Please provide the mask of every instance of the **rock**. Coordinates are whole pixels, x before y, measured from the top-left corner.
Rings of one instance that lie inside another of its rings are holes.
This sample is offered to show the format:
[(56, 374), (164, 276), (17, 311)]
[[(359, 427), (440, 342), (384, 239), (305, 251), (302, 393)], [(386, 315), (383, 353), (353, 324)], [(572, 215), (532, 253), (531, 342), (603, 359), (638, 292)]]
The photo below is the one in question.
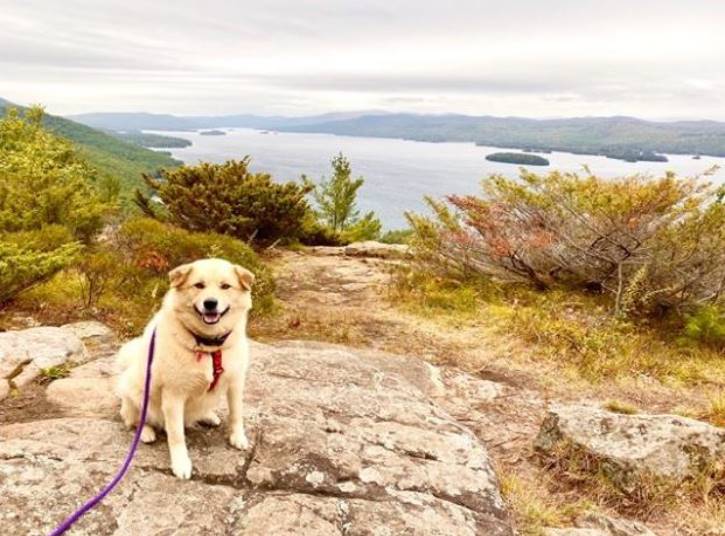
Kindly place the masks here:
[[(246, 454), (227, 446), (224, 428), (188, 431), (188, 441), (194, 468), (191, 482), (183, 482), (171, 477), (165, 440), (140, 447), (132, 469), (118, 490), (79, 524), (79, 533), (126, 535), (142, 533), (175, 533), (176, 527), (184, 527), (185, 533), (365, 535), (403, 534), (511, 536), (512, 532), (485, 447), (471, 433), (430, 398), (440, 392), (427, 365), (418, 360), (331, 345), (304, 342), (271, 346), (254, 344), (246, 393), (247, 433), (253, 445)], [(133, 435), (117, 420), (114, 409), (108, 408), (91, 418), (65, 418), (0, 426), (0, 495), (10, 516), (2, 521), (7, 534), (46, 533), (82, 500), (94, 494), (115, 472)], [(87, 383), (57, 383), (80, 396)]]
[(8, 381), (3, 379), (0, 379), (0, 400), (2, 400), (8, 396), (10, 392), (10, 385)]
[(109, 344), (117, 342), (117, 337), (111, 328), (100, 322), (96, 321), (80, 321), (62, 326), (62, 328), (72, 332), (85, 343)]
[(42, 369), (73, 363), (84, 362), (88, 355), (82, 341), (70, 330), (57, 327), (36, 327), (18, 331), (11, 331), (0, 333), (0, 378), (27, 383), (39, 375)]
[(116, 354), (110, 354), (93, 360), (72, 369), (69, 376), (71, 378), (109, 378), (115, 376), (117, 373)]
[(21, 372), (16, 376), (12, 377), (12, 381), (16, 388), (21, 388), (32, 382), (36, 378), (41, 375), (42, 369), (34, 362), (30, 362), (22, 368)]
[(316, 246), (308, 248), (308, 251), (314, 255), (327, 256), (348, 256), (389, 259), (399, 259), (405, 257), (409, 251), (409, 247), (401, 244), (387, 244), (375, 241), (364, 241), (352, 243), (346, 246)]
[(634, 521), (617, 518), (613, 518), (602, 514), (594, 513), (590, 513), (577, 520), (576, 524), (576, 528), (548, 528), (544, 530), (545, 536), (658, 536), (641, 523)]
[(463, 371), (447, 367), (438, 367), (428, 364), (430, 370), (431, 378), (439, 390), (435, 398), (446, 410), (456, 418), (478, 420), (473, 418), (474, 413), (478, 416), (477, 408), (494, 400), (500, 395), (503, 389), (501, 384), (491, 381), (478, 378)]
[(119, 402), (115, 390), (114, 381), (110, 378), (78, 378), (70, 377), (53, 381), (46, 389), (46, 399), (60, 408), (67, 414), (77, 416), (110, 415), (118, 408)]
[(638, 474), (647, 474), (678, 481), (697, 474), (699, 469), (705, 464), (716, 461), (722, 461), (725, 457), (725, 430), (702, 422), (674, 415), (649, 415), (645, 414), (627, 415), (610, 412), (597, 407), (581, 405), (551, 406), (536, 440), (536, 449), (550, 454), (561, 444), (568, 444), (601, 461), (606, 473), (615, 484), (625, 489), (629, 488)]
[(594, 513), (590, 513), (577, 520), (576, 526), (597, 529), (603, 531), (608, 536), (656, 536), (656, 534), (643, 524), (639, 522), (631, 520), (610, 517), (602, 514)]
[(375, 241), (364, 241), (350, 244), (344, 248), (344, 254), (349, 256), (370, 257), (383, 258), (387, 259), (392, 258), (401, 258), (406, 256), (409, 250), (408, 246), (400, 244), (387, 244)]
[(610, 533), (598, 529), (580, 528), (545, 528), (543, 532), (544, 536), (611, 536)]

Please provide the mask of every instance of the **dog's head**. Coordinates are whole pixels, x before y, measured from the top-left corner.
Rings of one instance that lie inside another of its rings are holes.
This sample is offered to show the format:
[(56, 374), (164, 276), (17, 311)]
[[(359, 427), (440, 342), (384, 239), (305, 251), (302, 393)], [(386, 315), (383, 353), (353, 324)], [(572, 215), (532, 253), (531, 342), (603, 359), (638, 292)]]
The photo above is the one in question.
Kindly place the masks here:
[(177, 267), (168, 273), (172, 290), (171, 300), (178, 319), (190, 330), (201, 335), (216, 335), (231, 331), (248, 312), (252, 305), (251, 290), (255, 278), (251, 271), (222, 259), (205, 259)]

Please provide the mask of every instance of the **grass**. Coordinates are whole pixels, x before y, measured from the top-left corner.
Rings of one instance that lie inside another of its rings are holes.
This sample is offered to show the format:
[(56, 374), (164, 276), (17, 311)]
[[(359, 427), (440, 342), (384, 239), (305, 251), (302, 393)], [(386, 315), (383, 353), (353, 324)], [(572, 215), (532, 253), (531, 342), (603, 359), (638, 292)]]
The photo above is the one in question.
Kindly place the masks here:
[(480, 280), (464, 283), (402, 269), (391, 288), (391, 300), (411, 312), (427, 316), (434, 312), (443, 319), (454, 317), (483, 319), (501, 338), (517, 338), (525, 350), (522, 354), (536, 355), (536, 360), (552, 364), (569, 377), (582, 379), (593, 384), (639, 377), (654, 379), (673, 387), (698, 385), (725, 386), (725, 360), (721, 351), (714, 347), (693, 342), (683, 343), (677, 327), (664, 322), (660, 324), (640, 324), (613, 317), (597, 296), (563, 291), (538, 292), (521, 286), (500, 286)]
[(725, 427), (725, 393), (721, 390), (709, 399), (708, 403), (708, 407), (704, 413), (699, 417), (708, 421), (715, 426)]
[(632, 405), (628, 403), (617, 400), (610, 400), (603, 404), (603, 408), (618, 414), (632, 415), (637, 414), (639, 411), (636, 406)]
[(68, 377), (70, 373), (70, 368), (66, 365), (59, 365), (46, 368), (40, 370), (39, 382), (43, 384), (48, 383), (57, 379)]
[(577, 499), (570, 503), (566, 498), (558, 497), (547, 492), (548, 474), (537, 475), (536, 480), (523, 477), (502, 468), (497, 468), (502, 496), (508, 507), (514, 523), (520, 534), (524, 536), (543, 536), (545, 528), (570, 526), (575, 519), (585, 513), (594, 510), (596, 505), (585, 499)]

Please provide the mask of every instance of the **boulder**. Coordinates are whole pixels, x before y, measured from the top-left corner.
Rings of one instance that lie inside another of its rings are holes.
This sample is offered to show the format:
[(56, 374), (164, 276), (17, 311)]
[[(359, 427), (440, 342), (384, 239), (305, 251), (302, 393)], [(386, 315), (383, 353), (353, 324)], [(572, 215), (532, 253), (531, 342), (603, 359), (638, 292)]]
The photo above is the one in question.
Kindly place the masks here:
[(39, 375), (42, 369), (68, 364), (84, 362), (88, 355), (81, 339), (70, 330), (63, 328), (46, 326), (0, 333), (0, 379), (16, 381), (20, 384), (27, 383)]
[(85, 343), (106, 344), (112, 344), (117, 341), (117, 337), (111, 328), (100, 322), (96, 321), (80, 321), (62, 326), (62, 328), (72, 332)]
[(597, 407), (582, 405), (556, 405), (551, 407), (542, 425), (535, 445), (538, 450), (551, 454), (561, 445), (569, 445), (602, 462), (602, 466), (613, 482), (626, 488), (639, 473), (671, 479), (675, 482), (697, 474), (706, 464), (725, 461), (725, 430), (696, 420), (673, 415), (649, 415), (645, 414), (627, 415), (610, 412)]
[(0, 400), (2, 400), (8, 396), (10, 392), (10, 385), (8, 381), (4, 379), (0, 379)]
[[(80, 534), (177, 533), (179, 526), (187, 533), (353, 535), (404, 534), (509, 536), (513, 534), (486, 449), (473, 434), (432, 399), (440, 393), (441, 385), (429, 366), (418, 360), (339, 346), (305, 342), (294, 342), (273, 346), (254, 344), (246, 393), (247, 433), (252, 443), (248, 453), (228, 447), (223, 427), (211, 430), (190, 430), (187, 437), (194, 468), (191, 481), (179, 481), (170, 474), (165, 440), (140, 447), (132, 469), (120, 487), (78, 525)], [(113, 475), (124, 456), (132, 436), (117, 419), (115, 407), (99, 407), (88, 417), (70, 417), (0, 426), (0, 495), (5, 503), (3, 525), (8, 534), (45, 534), (86, 497), (93, 495)], [(76, 392), (78, 403), (66, 406), (68, 415), (84, 413), (83, 393), (92, 378), (74, 378), (81, 383), (53, 382), (62, 386), (69, 401)]]

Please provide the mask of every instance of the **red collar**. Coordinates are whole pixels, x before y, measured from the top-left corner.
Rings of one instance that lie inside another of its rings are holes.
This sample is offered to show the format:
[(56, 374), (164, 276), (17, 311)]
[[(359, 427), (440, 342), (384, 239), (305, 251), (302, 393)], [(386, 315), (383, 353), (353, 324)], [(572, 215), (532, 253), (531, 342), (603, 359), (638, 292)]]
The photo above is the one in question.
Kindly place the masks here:
[(197, 361), (199, 361), (203, 358), (205, 354), (211, 355), (212, 359), (213, 373), (213, 378), (207, 391), (212, 391), (216, 386), (221, 375), (224, 371), (222, 360), (222, 352), (220, 349), (212, 352), (205, 352), (197, 351), (196, 353)]

